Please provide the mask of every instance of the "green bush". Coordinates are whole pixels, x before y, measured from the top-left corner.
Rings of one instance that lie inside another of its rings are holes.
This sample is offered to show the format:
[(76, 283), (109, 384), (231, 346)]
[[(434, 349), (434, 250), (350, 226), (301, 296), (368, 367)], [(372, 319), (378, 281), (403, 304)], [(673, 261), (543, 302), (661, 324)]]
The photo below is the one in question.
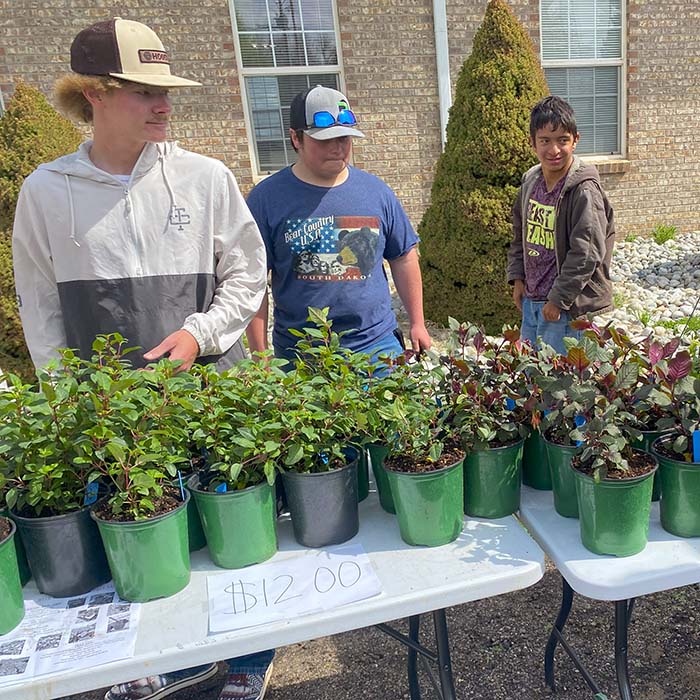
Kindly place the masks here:
[(652, 231), (651, 235), (653, 239), (657, 244), (662, 245), (668, 241), (675, 239), (677, 232), (677, 228), (672, 225), (657, 224)]
[(24, 180), (38, 165), (75, 150), (82, 139), (80, 132), (67, 120), (55, 111), (41, 92), (19, 81), (16, 86), (13, 96), (0, 120), (0, 327), (4, 330), (0, 336), (0, 367), (4, 371), (11, 371), (27, 378), (33, 375), (33, 367), (25, 344), (17, 307), (12, 266), (11, 235), (15, 209), (20, 189)]
[(536, 162), (529, 140), (529, 114), (534, 104), (548, 93), (545, 77), (531, 40), (503, 0), (490, 0), (483, 22), (475, 37), (471, 55), (467, 58), (459, 74), (449, 120), (445, 150), (438, 161), (429, 206), (419, 227), (426, 317), (444, 325), (449, 317), (481, 323), (489, 333), (500, 333), (503, 324), (516, 321), (518, 316), (506, 278), (507, 251), (512, 235), (511, 211), (522, 174)]

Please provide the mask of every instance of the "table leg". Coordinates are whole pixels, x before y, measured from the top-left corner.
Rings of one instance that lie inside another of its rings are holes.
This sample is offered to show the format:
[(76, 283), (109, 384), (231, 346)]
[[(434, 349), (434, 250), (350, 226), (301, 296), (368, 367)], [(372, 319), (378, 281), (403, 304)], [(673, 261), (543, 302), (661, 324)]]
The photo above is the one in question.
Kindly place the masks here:
[(562, 600), (560, 609), (546, 646), (544, 663), (545, 667), (545, 681), (547, 686), (554, 692), (556, 692), (554, 674), (554, 658), (556, 647), (571, 610), (573, 599), (573, 590), (564, 577), (562, 577), (563, 588), (562, 591)]
[[(417, 672), (417, 649), (413, 646), (408, 646), (408, 658), (407, 665), (410, 700), (420, 700), (421, 696)], [(409, 639), (417, 645), (419, 644), (420, 615), (409, 617)]]
[(441, 609), (433, 612), (434, 623), (436, 640), (438, 652), (438, 664), (441, 688), (442, 690), (442, 700), (455, 700), (456, 698), (451, 663), (448, 634), (446, 621), (445, 610)]
[[(449, 639), (446, 620), (445, 609), (433, 611), (434, 625), (437, 653), (430, 650), (420, 644), (419, 636), (420, 626), (420, 615), (409, 616), (409, 634), (405, 635), (384, 623), (376, 624), (377, 628), (408, 647), (408, 679), (410, 695), (410, 700), (421, 700), (421, 694), (418, 676), (418, 663), (420, 662), (431, 683), (436, 694), (441, 700), (456, 700), (449, 648)], [(437, 678), (429, 663), (437, 664), (439, 673)]]
[(621, 700), (633, 700), (632, 692), (628, 672), (628, 664), (627, 660), (628, 644), (628, 631), (629, 623), (634, 604), (634, 599), (630, 600), (615, 601), (615, 662), (618, 685), (620, 692)]

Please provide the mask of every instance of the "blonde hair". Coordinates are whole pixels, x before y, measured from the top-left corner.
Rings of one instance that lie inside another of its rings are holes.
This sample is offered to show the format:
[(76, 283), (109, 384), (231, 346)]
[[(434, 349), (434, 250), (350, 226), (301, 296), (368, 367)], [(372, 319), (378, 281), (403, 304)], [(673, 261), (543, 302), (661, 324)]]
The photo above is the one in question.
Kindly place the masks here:
[(59, 110), (66, 116), (72, 119), (89, 124), (93, 122), (93, 113), (92, 106), (83, 93), (86, 89), (92, 89), (102, 94), (106, 94), (112, 90), (121, 88), (124, 82), (108, 76), (92, 76), (73, 73), (69, 73), (58, 79), (54, 85), (54, 98)]

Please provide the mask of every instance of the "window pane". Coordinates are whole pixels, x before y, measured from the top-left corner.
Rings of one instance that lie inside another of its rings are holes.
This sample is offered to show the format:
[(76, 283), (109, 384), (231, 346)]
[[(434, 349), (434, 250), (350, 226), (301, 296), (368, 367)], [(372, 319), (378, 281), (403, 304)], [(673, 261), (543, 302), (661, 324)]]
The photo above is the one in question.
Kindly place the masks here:
[(259, 169), (261, 173), (278, 170), (294, 162), (296, 158), (288, 139), (289, 119), (289, 106), (294, 95), (318, 84), (338, 89), (338, 74), (311, 74), (306, 75), (257, 76), (245, 78), (247, 98), (249, 104)]
[(277, 67), (319, 65), (337, 65), (338, 60), (332, 0), (233, 0), (241, 50), (243, 67)]
[(336, 42), (334, 33), (322, 32), (306, 35), (307, 45), (308, 65), (332, 65), (337, 64)]
[(540, 8), (543, 60), (551, 61), (573, 59), (602, 58), (622, 58), (622, 0), (541, 0)]
[(261, 141), (257, 142), (257, 155), (261, 170), (278, 170), (289, 165), (284, 141), (278, 140), (276, 141)]
[(279, 34), (275, 32), (273, 35), (274, 49), (277, 66), (299, 66), (308, 65), (305, 56), (304, 40), (301, 32)]
[(253, 31), (269, 31), (269, 24), (266, 3), (259, 0), (235, 0), (235, 15), (238, 32)]
[(302, 13), (304, 26), (305, 30), (334, 30), (334, 20), (332, 8), (332, 0), (301, 0)]
[(267, 0), (271, 20), (271, 24), (273, 31), (279, 30), (284, 31), (298, 31), (302, 29), (302, 18), (299, 5), (298, 0)]
[(584, 154), (612, 154), (620, 152), (619, 120), (620, 116), (620, 68), (615, 66), (584, 68), (546, 68), (545, 72), (550, 90), (554, 94), (560, 96), (568, 101), (576, 112), (577, 125), (581, 136), (577, 152)]
[(250, 34), (240, 34), (239, 39), (240, 43), (242, 60), (244, 67), (268, 67), (273, 66), (273, 58), (271, 38), (269, 34), (252, 33)]

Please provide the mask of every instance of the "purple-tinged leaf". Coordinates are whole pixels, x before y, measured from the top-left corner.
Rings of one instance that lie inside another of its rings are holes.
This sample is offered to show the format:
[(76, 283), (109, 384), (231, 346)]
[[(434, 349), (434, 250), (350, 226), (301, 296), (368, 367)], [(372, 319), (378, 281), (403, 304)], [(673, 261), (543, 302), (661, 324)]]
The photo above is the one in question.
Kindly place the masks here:
[(685, 350), (680, 352), (674, 357), (669, 360), (667, 377), (671, 382), (675, 382), (687, 376), (690, 372), (692, 368), (692, 361), (689, 352)]
[(680, 338), (673, 338), (667, 343), (663, 346), (663, 360), (669, 357), (675, 353), (680, 344)]
[(664, 350), (662, 345), (655, 340), (651, 345), (648, 350), (648, 359), (652, 366), (657, 364), (664, 357), (663, 350)]

